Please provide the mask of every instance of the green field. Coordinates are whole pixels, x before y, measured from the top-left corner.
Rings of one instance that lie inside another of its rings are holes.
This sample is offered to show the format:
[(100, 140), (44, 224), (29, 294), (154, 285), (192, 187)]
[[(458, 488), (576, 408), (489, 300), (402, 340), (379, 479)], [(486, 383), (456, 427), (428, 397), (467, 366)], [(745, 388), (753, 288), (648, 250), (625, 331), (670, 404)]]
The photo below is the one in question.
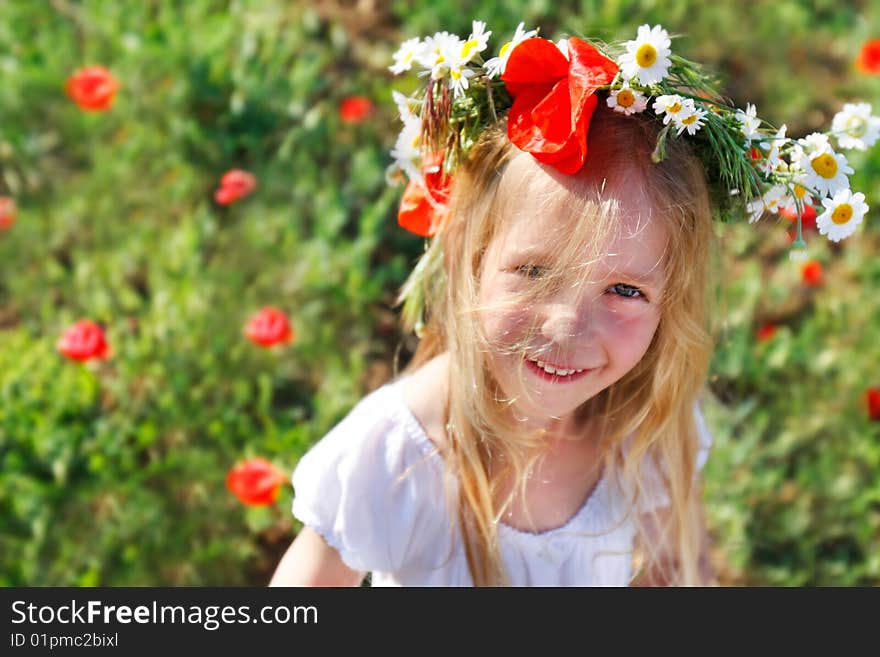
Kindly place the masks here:
[[(880, 36), (880, 6), (875, 2), (802, 1), (704, 2), (503, 0), (472, 2), (198, 0), (0, 2), (0, 195), (16, 199), (18, 219), (0, 233), (0, 577), (2, 585), (263, 585), (297, 529), (290, 513), (291, 487), (285, 484), (275, 504), (245, 507), (225, 487), (229, 468), (249, 457), (265, 457), (288, 475), (300, 456), (368, 392), (390, 378), (396, 356), (402, 368), (417, 342), (401, 332), (393, 300), (425, 242), (396, 226), (400, 189), (386, 187), (385, 173), (398, 124), (389, 89), (415, 83), (395, 79), (387, 68), (400, 41), (444, 29), (467, 36), (472, 19), (486, 20), (496, 35), (511, 35), (520, 20), (547, 36), (586, 35), (606, 40), (631, 39), (640, 24), (660, 24), (680, 37), (674, 50), (719, 72), (723, 92), (740, 107), (753, 101), (761, 116), (796, 137), (826, 128), (844, 102), (862, 99), (880, 115), (880, 79), (853, 66), (862, 43)], [(809, 257), (823, 265), (820, 285), (804, 284), (799, 263), (789, 261), (785, 219), (719, 226), (716, 348), (706, 412), (716, 443), (705, 472), (705, 498), (721, 583), (736, 585), (880, 585), (880, 422), (869, 420), (864, 393), (880, 384), (880, 144), (851, 156), (853, 189), (864, 192), (871, 209), (858, 234), (836, 245), (809, 233)], [(83, 112), (65, 93), (65, 82), (79, 67), (105, 65), (120, 82), (113, 106), (105, 112)], [(102, 324), (112, 351), (108, 359), (79, 364), (59, 354), (57, 341), (81, 317)], [(269, 304), (287, 312), (296, 337), (290, 342), (267, 350), (246, 339), (242, 329), (253, 314)], [(256, 191), (227, 206), (213, 200), (221, 175), (238, 167), (256, 175)], [(339, 103), (354, 95), (372, 98), (375, 108), (361, 121), (344, 121)], [(768, 341), (756, 336), (768, 322), (779, 327)]]

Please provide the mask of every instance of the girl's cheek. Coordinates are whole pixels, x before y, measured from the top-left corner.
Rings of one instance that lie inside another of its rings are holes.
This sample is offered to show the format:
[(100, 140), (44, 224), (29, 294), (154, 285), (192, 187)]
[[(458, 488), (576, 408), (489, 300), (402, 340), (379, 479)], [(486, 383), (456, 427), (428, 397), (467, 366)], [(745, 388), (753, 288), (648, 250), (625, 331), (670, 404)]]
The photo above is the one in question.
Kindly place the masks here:
[(604, 314), (604, 323), (606, 327), (606, 334), (615, 337), (625, 338), (629, 340), (642, 335), (652, 337), (659, 323), (659, 313), (653, 308), (645, 304), (636, 305), (636, 302), (624, 302), (634, 307), (612, 308)]

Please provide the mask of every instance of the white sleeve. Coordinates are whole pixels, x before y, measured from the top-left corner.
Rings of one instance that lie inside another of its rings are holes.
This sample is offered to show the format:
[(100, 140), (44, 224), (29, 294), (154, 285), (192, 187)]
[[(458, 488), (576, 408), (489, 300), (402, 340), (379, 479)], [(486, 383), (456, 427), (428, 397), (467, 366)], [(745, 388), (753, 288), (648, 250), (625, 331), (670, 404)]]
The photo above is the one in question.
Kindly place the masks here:
[(329, 545), (336, 549), (347, 566), (356, 571), (394, 572), (402, 568), (419, 547), (417, 543), (433, 506), (425, 502), (425, 468), (430, 466), (421, 447), (409, 439), (404, 428), (389, 409), (388, 401), (377, 403), (375, 397), (372, 403), (362, 402), (300, 459), (292, 478), (294, 490), (293, 513), (298, 519), (321, 535)]

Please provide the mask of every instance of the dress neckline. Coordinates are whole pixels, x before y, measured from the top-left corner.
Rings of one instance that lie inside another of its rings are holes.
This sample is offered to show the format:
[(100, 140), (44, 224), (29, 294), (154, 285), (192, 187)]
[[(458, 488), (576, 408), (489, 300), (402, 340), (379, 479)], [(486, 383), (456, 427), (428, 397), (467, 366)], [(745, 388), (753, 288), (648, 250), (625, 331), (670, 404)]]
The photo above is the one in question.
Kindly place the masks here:
[[(500, 520), (498, 524), (501, 532), (516, 538), (524, 540), (541, 540), (573, 532), (582, 530), (586, 520), (591, 514), (595, 516), (595, 507), (600, 504), (605, 495), (605, 490), (607, 486), (607, 474), (604, 467), (602, 473), (583, 503), (573, 515), (561, 525), (544, 531), (534, 532), (517, 528)], [(398, 408), (402, 411), (402, 418), (409, 431), (410, 436), (414, 438), (426, 456), (438, 459), (441, 464), (445, 465), (439, 450), (430, 438), (427, 432), (406, 402), (404, 391), (404, 383), (413, 375), (407, 375), (387, 384), (393, 391)]]

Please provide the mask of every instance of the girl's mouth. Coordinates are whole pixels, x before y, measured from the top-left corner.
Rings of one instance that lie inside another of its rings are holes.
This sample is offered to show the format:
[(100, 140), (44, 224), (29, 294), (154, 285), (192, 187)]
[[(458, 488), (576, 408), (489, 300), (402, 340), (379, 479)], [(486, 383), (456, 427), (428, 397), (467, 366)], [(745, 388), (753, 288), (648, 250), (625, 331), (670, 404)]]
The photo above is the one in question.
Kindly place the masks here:
[(567, 383), (582, 378), (594, 370), (586, 369), (563, 375), (557, 372), (552, 374), (541, 367), (534, 361), (526, 359), (526, 363), (529, 370), (544, 380), (556, 383)]

